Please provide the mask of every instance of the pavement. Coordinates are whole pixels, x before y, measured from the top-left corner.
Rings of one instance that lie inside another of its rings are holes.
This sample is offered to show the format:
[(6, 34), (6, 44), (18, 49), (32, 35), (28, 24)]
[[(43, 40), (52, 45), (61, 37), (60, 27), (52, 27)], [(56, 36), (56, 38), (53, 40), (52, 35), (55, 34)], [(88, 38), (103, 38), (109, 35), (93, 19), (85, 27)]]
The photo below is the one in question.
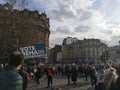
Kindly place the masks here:
[(62, 90), (94, 90), (94, 89), (91, 85), (91, 84), (90, 80), (86, 81), (85, 82), (85, 78), (78, 78), (77, 83), (76, 85), (73, 85), (72, 81), (70, 85), (67, 84), (67, 78), (63, 77), (65, 78), (61, 77), (55, 77), (57, 76), (53, 77), (53, 85), (51, 87), (47, 87), (47, 79), (46, 81), (45, 77), (41, 78), (40, 80), (40, 84), (38, 85), (35, 84), (35, 82), (29, 83), (27, 89), (28, 90), (51, 90), (51, 88), (56, 87), (60, 87), (61, 89)]

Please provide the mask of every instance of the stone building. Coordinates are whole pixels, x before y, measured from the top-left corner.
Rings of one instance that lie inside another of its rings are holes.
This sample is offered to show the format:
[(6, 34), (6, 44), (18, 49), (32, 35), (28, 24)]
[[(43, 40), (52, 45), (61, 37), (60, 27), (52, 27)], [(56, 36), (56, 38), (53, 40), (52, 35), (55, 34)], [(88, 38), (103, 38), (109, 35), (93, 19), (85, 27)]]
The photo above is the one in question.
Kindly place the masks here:
[(101, 57), (103, 54), (107, 49), (107, 45), (106, 45), (99, 40), (101, 39), (88, 39), (84, 38), (84, 40), (79, 40), (75, 38), (69, 37), (68, 37), (63, 40), (62, 51), (63, 57), (61, 58), (63, 58), (62, 62), (65, 63), (72, 63), (76, 61), (77, 60), (81, 60), (85, 61), (83, 60), (87, 59), (92, 62), (95, 58), (98, 62), (101, 62)]
[(78, 41), (80, 41), (76, 38), (68, 37), (63, 40), (62, 49), (62, 61), (60, 62), (65, 63), (72, 63), (75, 59), (80, 58), (81, 52), (80, 53), (80, 48), (78, 44)]
[(12, 10), (8, 9), (7, 10), (5, 6), (0, 5), (0, 46), (2, 49), (2, 53), (6, 55), (3, 56), (7, 56), (8, 53), (6, 53), (10, 51), (9, 50), (13, 47), (25, 46), (37, 44), (45, 44), (47, 52), (49, 48), (49, 42), (50, 28), (49, 19), (46, 14), (45, 12), (40, 14), (39, 13), (38, 11), (31, 11), (27, 9), (21, 10), (22, 11), (16, 10)]
[(108, 63), (111, 62), (111, 63), (115, 63), (120, 64), (120, 42), (119, 40), (119, 45), (113, 46), (108, 48)]
[[(60, 56), (59, 58), (61, 51), (61, 47), (62, 49), (61, 45), (55, 45), (55, 47), (50, 49), (49, 51), (48, 62), (51, 63), (58, 63), (58, 62), (60, 58)], [(58, 55), (59, 55), (59, 56), (58, 57)]]

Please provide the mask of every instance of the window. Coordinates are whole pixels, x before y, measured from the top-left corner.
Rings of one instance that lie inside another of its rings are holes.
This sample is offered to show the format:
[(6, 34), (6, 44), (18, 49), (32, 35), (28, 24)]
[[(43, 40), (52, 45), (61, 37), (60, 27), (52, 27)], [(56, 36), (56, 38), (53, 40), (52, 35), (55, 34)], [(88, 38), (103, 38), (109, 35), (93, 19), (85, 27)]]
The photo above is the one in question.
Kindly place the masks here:
[(41, 35), (42, 38), (45, 37), (45, 32), (42, 32)]

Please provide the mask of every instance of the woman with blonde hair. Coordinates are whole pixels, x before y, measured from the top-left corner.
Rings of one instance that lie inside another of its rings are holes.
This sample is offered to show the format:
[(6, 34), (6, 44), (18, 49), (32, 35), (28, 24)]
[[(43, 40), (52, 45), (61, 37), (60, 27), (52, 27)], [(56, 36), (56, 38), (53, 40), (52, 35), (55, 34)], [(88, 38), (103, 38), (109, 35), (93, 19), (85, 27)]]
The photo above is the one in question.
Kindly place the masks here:
[(116, 72), (116, 69), (111, 67), (110, 68), (105, 70), (104, 73), (102, 82), (98, 84), (95, 90), (120, 90), (119, 87), (118, 82), (120, 82), (119, 80), (120, 80)]
[(110, 68), (104, 71), (103, 81), (104, 83), (104, 89), (107, 90), (115, 90), (116, 86), (116, 83), (118, 76), (116, 72), (116, 69), (111, 67)]

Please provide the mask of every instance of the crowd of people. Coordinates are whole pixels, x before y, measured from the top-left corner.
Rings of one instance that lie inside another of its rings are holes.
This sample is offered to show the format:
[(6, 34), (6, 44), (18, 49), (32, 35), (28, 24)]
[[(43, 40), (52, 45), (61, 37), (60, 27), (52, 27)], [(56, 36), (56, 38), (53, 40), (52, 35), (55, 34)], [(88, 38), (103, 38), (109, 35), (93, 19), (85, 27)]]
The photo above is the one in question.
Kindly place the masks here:
[[(37, 86), (38, 85), (39, 85), (41, 77), (42, 79), (44, 75), (45, 76), (47, 76), (43, 79), (47, 79), (47, 87), (53, 87), (53, 77), (55, 76), (64, 77), (66, 78), (68, 82), (67, 84), (70, 85), (72, 84), (75, 85), (80, 83), (77, 83), (78, 78), (84, 78), (85, 82), (86, 80), (87, 82), (89, 77), (91, 82), (90, 84), (94, 87), (95, 90), (120, 90), (120, 65), (110, 64), (111, 65), (99, 64), (83, 64), (77, 65), (73, 63), (74, 64), (64, 64), (52, 65), (48, 64), (44, 65), (27, 66), (25, 66), (23, 65), (24, 61), (24, 57), (23, 56), (19, 51), (15, 50), (14, 51), (10, 53), (8, 65), (3, 66), (3, 64), (0, 64), (0, 90), (26, 90), (27, 88), (28, 83), (32, 83), (35, 82)], [(62, 89), (58, 87), (55, 89), (56, 88), (52, 88), (52, 90), (60, 90)]]

